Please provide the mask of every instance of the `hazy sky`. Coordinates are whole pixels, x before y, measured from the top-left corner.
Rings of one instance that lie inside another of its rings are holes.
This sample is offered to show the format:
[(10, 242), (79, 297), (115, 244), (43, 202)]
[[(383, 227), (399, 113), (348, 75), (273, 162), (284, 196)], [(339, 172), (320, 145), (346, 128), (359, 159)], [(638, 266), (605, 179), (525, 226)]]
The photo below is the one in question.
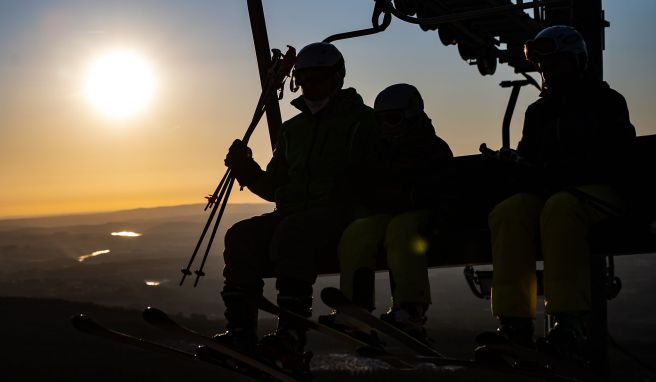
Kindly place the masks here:
[[(245, 0), (144, 1), (72, 0), (0, 0), (0, 217), (109, 210), (204, 202), (202, 197), (213, 190), (225, 169), (222, 162), (230, 141), (243, 135), (259, 93), (259, 83)], [(355, 86), (370, 105), (378, 92), (391, 83), (404, 82), (416, 85), (424, 96), (428, 114), (456, 154), (474, 154), (482, 141), (495, 148), (500, 145), (500, 126), (510, 90), (498, 87), (499, 81), (517, 78), (508, 68), (500, 66), (494, 76), (483, 77), (459, 57), (456, 46), (443, 47), (434, 32), (422, 32), (418, 27), (395, 20), (385, 33), (336, 43), (347, 59), (346, 86)], [(605, 79), (626, 97), (639, 135), (656, 133), (656, 78), (651, 70), (656, 60), (655, 27), (656, 0), (608, 0), (603, 3), (611, 27), (606, 30)], [(263, 0), (271, 46), (281, 48), (288, 44), (299, 48), (331, 34), (369, 26), (373, 2), (369, 0)], [(141, 113), (123, 121), (109, 118), (93, 108), (82, 92), (89, 67), (98, 57), (117, 49), (128, 49), (139, 55), (153, 68), (156, 84), (152, 103)], [(264, 166), (272, 154), (264, 123), (251, 140), (256, 159)], [(513, 119), (512, 144), (518, 140), (525, 106), (537, 97), (537, 90), (524, 88)], [(233, 202), (255, 202), (259, 200), (247, 191), (233, 193)], [(287, 91), (282, 106), (284, 120), (296, 113), (287, 105), (292, 95)]]

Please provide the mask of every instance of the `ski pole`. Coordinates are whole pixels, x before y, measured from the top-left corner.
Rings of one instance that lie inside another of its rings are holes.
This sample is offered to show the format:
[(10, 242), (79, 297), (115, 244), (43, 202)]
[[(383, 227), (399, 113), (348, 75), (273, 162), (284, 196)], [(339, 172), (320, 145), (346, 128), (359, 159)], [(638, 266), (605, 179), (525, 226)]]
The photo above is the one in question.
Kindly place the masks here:
[[(216, 203), (214, 208), (206, 224), (200, 239), (189, 263), (190, 267), (194, 260), (200, 245), (203, 240), (218, 205), (221, 205), (220, 211), (209, 239), (200, 268), (194, 272), (197, 276), (193, 286), (196, 287), (199, 281), (200, 277), (206, 275), (203, 271), (209, 252), (225, 209), (230, 192), (234, 183), (234, 177), (229, 175), (230, 167), (217, 188), (218, 189), (224, 186), (219, 192), (218, 198), (215, 196), (217, 191), (211, 197), (207, 204)], [(264, 114), (265, 110), (265, 106), (270, 97), (261, 97), (252, 120), (244, 136), (242, 142), (247, 143), (255, 128)], [(182, 285), (186, 276), (191, 274), (189, 268), (181, 270), (183, 273)], [(269, 91), (270, 86), (265, 87)], [(269, 83), (274, 81), (268, 81)]]
[(207, 200), (208, 198), (208, 202), (204, 209), (205, 210), (210, 207), (217, 201), (217, 195), (224, 184), (228, 176), (229, 170), (229, 168), (225, 173), (221, 180), (219, 184), (212, 195), (208, 195)]
[[(220, 203), (214, 203), (214, 207), (213, 207), (209, 217), (205, 225), (191, 257), (186, 267), (187, 268), (182, 269), (183, 276), (181, 280), (179, 285), (182, 286), (186, 277), (191, 275), (192, 273), (190, 269), (193, 263), (206, 234), (215, 214), (219, 207)], [(223, 197), (223, 193), (225, 190), (225, 179), (229, 178), (230, 170), (229, 168), (225, 174), (219, 186), (222, 190), (219, 190), (218, 186), (216, 192), (220, 192), (219, 198)]]
[[(199, 249), (203, 241), (216, 212), (220, 205), (219, 213), (209, 240), (200, 268), (194, 272), (197, 276), (194, 284), (194, 288), (198, 284), (200, 277), (205, 275), (203, 271), (208, 255), (226, 206), (235, 179), (230, 172), (232, 168), (228, 168), (218, 185), (213, 194), (207, 197), (208, 201), (205, 210), (213, 205), (212, 210), (186, 268), (182, 269), (183, 276), (180, 283), (182, 285), (186, 277), (192, 274), (190, 269), (197, 255)], [(258, 100), (253, 117), (249, 125), (242, 141), (247, 144), (254, 130), (264, 114), (266, 109), (266, 105), (279, 88), (283, 87), (285, 79), (289, 74), (295, 62), (296, 55), (294, 47), (288, 46), (288, 50), (283, 56), (278, 49), (273, 49), (273, 62), (268, 72), (268, 79)]]
[(196, 287), (199, 281), (200, 277), (205, 275), (203, 270), (211, 248), (213, 241), (215, 237), (223, 214), (235, 179), (234, 177), (231, 177), (227, 186), (223, 191), (227, 191), (222, 201), (218, 216), (216, 220), (214, 225), (213, 230), (208, 243), (199, 269), (195, 271), (196, 279), (194, 283), (194, 287)]

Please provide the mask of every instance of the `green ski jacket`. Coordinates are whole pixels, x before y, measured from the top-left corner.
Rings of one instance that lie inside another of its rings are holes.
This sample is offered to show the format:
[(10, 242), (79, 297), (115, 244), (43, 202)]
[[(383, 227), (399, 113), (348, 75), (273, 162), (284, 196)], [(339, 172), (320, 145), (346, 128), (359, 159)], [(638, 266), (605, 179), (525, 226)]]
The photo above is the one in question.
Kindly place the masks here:
[(286, 212), (298, 211), (310, 207), (332, 205), (337, 207), (352, 208), (354, 199), (351, 188), (352, 180), (363, 170), (365, 159), (369, 156), (377, 135), (377, 127), (372, 109), (364, 104), (361, 96), (352, 88), (340, 90), (326, 107), (313, 116), (300, 96), (290, 103), (302, 112), (282, 124), (272, 158), (265, 170), (250, 183), (246, 185), (251, 191), (266, 200), (275, 202), (278, 210)]

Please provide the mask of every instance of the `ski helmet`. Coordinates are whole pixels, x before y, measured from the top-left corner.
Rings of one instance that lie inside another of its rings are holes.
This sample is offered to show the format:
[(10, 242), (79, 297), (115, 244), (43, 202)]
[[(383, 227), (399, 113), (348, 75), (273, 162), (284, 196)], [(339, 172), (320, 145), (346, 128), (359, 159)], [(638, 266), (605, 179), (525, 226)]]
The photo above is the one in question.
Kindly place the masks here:
[(345, 66), (344, 59), (340, 51), (333, 45), (329, 43), (317, 42), (308, 45), (301, 49), (298, 54), (295, 66), (295, 70), (301, 70), (309, 68), (332, 68), (344, 77), (345, 75)]
[(379, 112), (397, 110), (402, 111), (405, 118), (410, 118), (422, 114), (424, 110), (424, 102), (417, 88), (411, 85), (403, 83), (400, 83), (389, 86), (379, 93), (374, 102), (374, 111)]
[(582, 36), (577, 30), (570, 26), (562, 25), (555, 25), (544, 29), (537, 34), (534, 39), (527, 41), (524, 45), (524, 51), (526, 59), (536, 64), (540, 62), (543, 57), (558, 53), (563, 53), (575, 55), (581, 69), (585, 69), (587, 66), (588, 56), (586, 44)]

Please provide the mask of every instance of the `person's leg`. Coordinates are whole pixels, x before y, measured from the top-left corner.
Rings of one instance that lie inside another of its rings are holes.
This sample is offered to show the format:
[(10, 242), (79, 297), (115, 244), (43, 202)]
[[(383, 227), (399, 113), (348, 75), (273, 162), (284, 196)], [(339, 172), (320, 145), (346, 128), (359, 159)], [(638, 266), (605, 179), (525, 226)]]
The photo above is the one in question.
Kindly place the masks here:
[[(312, 288), (317, 276), (317, 263), (319, 258), (323, 256), (336, 256), (337, 243), (344, 229), (348, 223), (342, 211), (336, 208), (321, 207), (306, 210), (286, 216), (277, 226), (271, 241), (270, 254), (274, 272), (277, 278), (278, 300), (280, 307), (306, 317), (311, 316), (312, 296)], [(297, 327), (294, 322), (281, 317), (278, 324), (278, 334), (285, 336), (290, 333), (294, 336), (297, 343), (297, 350), (302, 350), (304, 346), (306, 329)], [(269, 337), (266, 343), (274, 343), (275, 338)]]
[(537, 286), (535, 264), (539, 251), (538, 222), (544, 199), (537, 195), (525, 193), (521, 193), (510, 197), (497, 205), (489, 215), (489, 222), (492, 244), (493, 274), (492, 295), (491, 305), (493, 314), (498, 317), (525, 317), (534, 319), (536, 314)]
[(256, 334), (258, 315), (257, 299), (261, 296), (263, 285), (262, 276), (269, 262), (269, 243), (276, 226), (284, 216), (277, 213), (271, 213), (241, 221), (232, 226), (226, 233), (225, 238), (224, 260), (225, 264), (223, 271), (224, 279), (224, 286), (221, 294), (225, 307), (225, 317), (227, 321), (227, 332), (215, 336), (215, 340), (249, 351), (253, 351), (257, 338)]
[(426, 321), (425, 314), (431, 301), (426, 254), (428, 250), (429, 243), (425, 233), (430, 216), (429, 210), (417, 210), (398, 214), (392, 219), (387, 227), (385, 238), (385, 248), (392, 287), (392, 307), (381, 318), (405, 331), (409, 334), (423, 341), (428, 342), (424, 325)]
[(352, 301), (368, 310), (373, 311), (375, 307), (374, 273), (376, 268), (376, 259), (382, 249), (385, 232), (391, 216), (382, 214), (354, 220), (344, 231), (338, 244), (338, 254), (340, 266), (340, 289)]
[(427, 306), (431, 303), (430, 288), (428, 277), (427, 260), (426, 255), (429, 243), (425, 233), (430, 214), (428, 210), (419, 210), (398, 214), (388, 224), (385, 238), (385, 248), (388, 266), (395, 285), (392, 294), (393, 304), (398, 305), (406, 303), (423, 305)]
[(491, 236), (493, 267), (493, 277), (491, 306), (493, 315), (501, 320), (498, 333), (512, 341), (525, 344), (532, 344), (533, 326), (533, 320), (536, 314), (537, 286), (535, 263), (539, 253), (539, 217), (544, 201), (539, 195), (524, 193), (519, 193), (508, 198), (497, 205), (489, 215), (489, 224)]
[(554, 352), (569, 356), (577, 356), (585, 353), (586, 331), (587, 321), (591, 308), (590, 285), (590, 251), (588, 237), (592, 226), (611, 217), (623, 214), (625, 210), (624, 201), (607, 185), (590, 185), (555, 194), (547, 200), (540, 219), (541, 223), (542, 250), (544, 261), (545, 312), (553, 316), (555, 323), (553, 330), (547, 335), (547, 342)]
[[(541, 224), (542, 251), (544, 259), (544, 274), (545, 308), (546, 313), (551, 314), (558, 312), (577, 312), (590, 310), (589, 261), (590, 252), (588, 238), (589, 231), (592, 226), (608, 218), (621, 215), (625, 211), (624, 203), (610, 186), (593, 185), (580, 187), (578, 191), (557, 193), (547, 200), (540, 219)], [(595, 201), (601, 199), (602, 205)]]

